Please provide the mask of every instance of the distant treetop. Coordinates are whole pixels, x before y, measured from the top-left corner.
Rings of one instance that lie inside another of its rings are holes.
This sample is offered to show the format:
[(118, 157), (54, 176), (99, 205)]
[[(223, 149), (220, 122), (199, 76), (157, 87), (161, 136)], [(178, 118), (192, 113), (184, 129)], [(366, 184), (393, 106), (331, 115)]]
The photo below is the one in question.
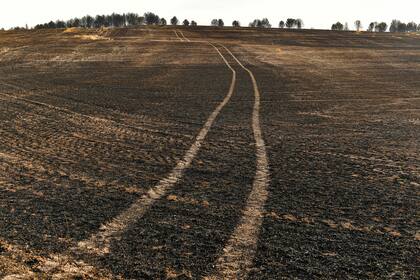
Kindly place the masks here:
[(224, 26), (224, 22), (223, 19), (213, 19), (211, 22), (211, 26), (215, 26), (222, 27)]
[(240, 27), (240, 22), (238, 20), (234, 20), (232, 23), (232, 26), (235, 27)]
[(265, 28), (271, 28), (271, 25), (268, 19), (266, 18), (261, 19), (263, 20), (257, 19), (256, 19), (248, 25), (250, 26), (248, 27)]
[[(285, 26), (290, 29), (293, 28), (302, 29), (304, 24), (302, 19), (298, 19), (288, 18), (286, 21)], [(284, 24), (284, 22), (282, 23)], [(284, 27), (284, 25), (282, 26)]]
[(171, 25), (178, 25), (179, 23), (179, 21), (177, 17), (175, 15), (171, 20)]

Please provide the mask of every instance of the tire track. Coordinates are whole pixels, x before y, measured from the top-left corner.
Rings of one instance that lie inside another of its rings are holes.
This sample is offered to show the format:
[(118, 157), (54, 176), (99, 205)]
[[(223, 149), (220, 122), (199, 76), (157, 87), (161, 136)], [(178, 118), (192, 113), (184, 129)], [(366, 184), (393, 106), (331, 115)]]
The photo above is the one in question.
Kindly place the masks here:
[[(232, 79), (229, 91), (224, 99), (212, 113), (200, 131), (194, 143), (168, 176), (162, 180), (144, 196), (137, 201), (128, 209), (108, 223), (103, 225), (98, 233), (91, 236), (91, 238), (70, 248), (70, 255), (65, 255), (61, 254), (54, 257), (54, 259), (62, 259), (66, 262), (51, 262), (48, 269), (42, 270), (46, 273), (59, 278), (63, 277), (62, 268), (75, 272), (90, 272), (93, 266), (77, 260), (76, 256), (82, 256), (84, 253), (89, 254), (95, 253), (101, 255), (109, 249), (110, 241), (118, 236), (131, 223), (141, 218), (144, 213), (152, 206), (154, 202), (165, 194), (182, 177), (185, 170), (190, 166), (192, 161), (198, 152), (210, 129), (220, 112), (229, 101), (234, 92), (236, 81), (236, 72), (217, 47), (209, 42), (203, 42), (212, 46), (220, 56), (226, 65), (232, 72)], [(94, 117), (75, 112), (48, 104), (6, 94), (0, 93), (0, 95), (10, 98), (45, 107), (80, 117), (84, 117), (98, 121), (110, 121), (114, 123), (114, 121)], [(19, 277), (25, 277), (30, 275), (19, 275)], [(107, 276), (107, 279), (116, 277)]]
[(249, 196), (240, 221), (238, 225), (223, 249), (223, 255), (219, 257), (216, 263), (216, 274), (209, 279), (246, 279), (249, 272), (253, 265), (253, 261), (257, 248), (258, 239), (262, 223), (264, 207), (268, 197), (269, 173), (268, 159), (264, 140), (263, 140), (260, 122), (260, 94), (256, 79), (252, 71), (243, 65), (231, 51), (225, 46), (218, 44), (223, 47), (232, 57), (249, 75), (252, 81), (255, 99), (254, 103), (252, 119), (252, 125), (256, 147), (256, 154), (257, 158), (256, 167), (256, 173), (253, 184), (252, 190)]
[(184, 41), (179, 35), (177, 31), (178, 30), (174, 30), (174, 32), (178, 40), (179, 39), (182, 43)]
[[(245, 279), (253, 265), (253, 261), (257, 248), (258, 239), (263, 219), (263, 212), (268, 197), (269, 171), (268, 158), (260, 124), (260, 110), (261, 96), (256, 79), (252, 71), (243, 65), (241, 61), (224, 45), (218, 44), (220, 47), (224, 48), (239, 65), (243, 69), (249, 74), (253, 85), (254, 95), (254, 104), (252, 118), (252, 126), (256, 147), (256, 155), (257, 159), (256, 166), (256, 173), (253, 184), (252, 190), (249, 196), (240, 221), (238, 225), (223, 249), (223, 255), (219, 257), (216, 263), (216, 274), (209, 279)], [(189, 41), (183, 34), (181, 31), (181, 35)]]
[(78, 251), (83, 251), (100, 255), (105, 254), (109, 252), (110, 244), (113, 239), (117, 239), (128, 226), (142, 217), (155, 202), (167, 193), (182, 177), (186, 169), (190, 167), (192, 161), (195, 157), (219, 113), (229, 101), (234, 92), (236, 81), (236, 72), (229, 63), (217, 47), (209, 42), (209, 44), (215, 49), (229, 69), (232, 71), (232, 79), (229, 91), (224, 99), (212, 113), (199, 133), (194, 143), (186, 153), (182, 160), (180, 160), (172, 171), (155, 186), (149, 190), (146, 194), (135, 202), (126, 210), (106, 224), (103, 224), (98, 232), (94, 234), (87, 240), (79, 242), (78, 246), (73, 250)]
[[(192, 41), (186, 37), (182, 31), (179, 31), (185, 41), (190, 42)], [(211, 46), (216, 47), (214, 45)], [(219, 53), (220, 55), (220, 52)]]

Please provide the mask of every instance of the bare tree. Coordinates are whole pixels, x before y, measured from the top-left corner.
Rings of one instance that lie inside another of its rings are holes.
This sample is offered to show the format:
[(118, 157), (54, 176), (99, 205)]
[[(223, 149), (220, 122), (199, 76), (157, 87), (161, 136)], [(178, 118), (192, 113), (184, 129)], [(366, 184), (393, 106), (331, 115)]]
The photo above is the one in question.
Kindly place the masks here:
[(349, 26), (347, 22), (346, 22), (344, 26), (344, 31), (349, 31)]
[(298, 29), (302, 29), (302, 28), (304, 24), (303, 25), (303, 20), (301, 19), (296, 19), (296, 23), (295, 24)]
[(356, 20), (354, 24), (356, 28), (357, 31), (359, 32), (361, 30), (362, 26), (362, 24), (360, 20)]

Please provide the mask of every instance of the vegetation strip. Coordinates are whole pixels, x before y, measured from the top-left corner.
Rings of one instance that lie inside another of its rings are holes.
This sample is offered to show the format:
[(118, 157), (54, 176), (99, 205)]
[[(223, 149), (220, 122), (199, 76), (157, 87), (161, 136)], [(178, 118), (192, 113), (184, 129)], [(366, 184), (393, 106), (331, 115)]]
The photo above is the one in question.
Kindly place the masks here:
[(256, 145), (257, 167), (252, 190), (249, 196), (239, 224), (230, 238), (223, 250), (224, 254), (217, 259), (216, 267), (217, 271), (215, 276), (211, 277), (213, 279), (246, 279), (249, 271), (252, 268), (254, 255), (257, 249), (257, 242), (262, 222), (264, 207), (268, 196), (269, 172), (268, 159), (260, 125), (260, 94), (256, 79), (252, 71), (245, 67), (227, 47), (220, 45), (228, 52), (243, 69), (247, 71), (252, 81), (255, 98), (252, 119), (252, 126)]
[(73, 249), (77, 251), (82, 250), (100, 255), (105, 254), (109, 252), (110, 244), (111, 240), (116, 238), (131, 224), (135, 221), (141, 218), (154, 203), (155, 201), (159, 199), (181, 179), (186, 169), (190, 167), (192, 161), (196, 156), (212, 125), (222, 109), (229, 101), (233, 94), (236, 82), (236, 72), (216, 46), (209, 43), (217, 52), (221, 57), (226, 65), (232, 72), (232, 79), (229, 91), (224, 99), (212, 113), (202, 128), (193, 144), (187, 152), (182, 160), (180, 160), (168, 176), (160, 181), (156, 186), (152, 188), (142, 197), (135, 202), (126, 210), (106, 224), (102, 225), (99, 231), (91, 236), (88, 240), (79, 242), (78, 247)]

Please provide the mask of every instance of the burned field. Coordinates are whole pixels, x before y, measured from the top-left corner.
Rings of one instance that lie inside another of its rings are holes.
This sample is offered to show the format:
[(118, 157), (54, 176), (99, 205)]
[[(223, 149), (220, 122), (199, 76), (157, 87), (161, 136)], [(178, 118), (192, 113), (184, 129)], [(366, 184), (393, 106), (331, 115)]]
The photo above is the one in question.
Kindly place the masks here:
[(32, 31), (0, 32), (0, 279), (185, 279), (372, 278), (413, 279), (418, 277), (420, 158), (420, 36), (342, 32), (196, 28), (139, 28), (135, 29)]

